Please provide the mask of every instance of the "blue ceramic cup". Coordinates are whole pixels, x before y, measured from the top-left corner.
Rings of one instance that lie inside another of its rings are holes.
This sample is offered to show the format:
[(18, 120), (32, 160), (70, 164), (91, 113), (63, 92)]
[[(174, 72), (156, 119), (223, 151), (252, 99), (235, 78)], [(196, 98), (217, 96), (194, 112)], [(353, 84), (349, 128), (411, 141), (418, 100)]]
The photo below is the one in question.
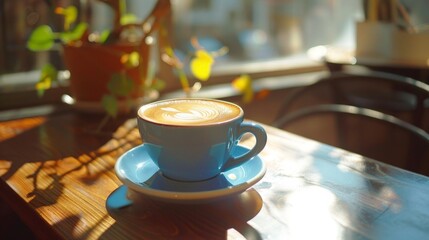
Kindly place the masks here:
[[(155, 102), (142, 106), (138, 111), (138, 126), (141, 137), (153, 162), (157, 165), (164, 176), (178, 181), (200, 181), (212, 178), (224, 171), (236, 167), (255, 156), (265, 147), (267, 136), (262, 126), (249, 122), (243, 122), (244, 112), (238, 105), (220, 100), (208, 99), (184, 98), (186, 99), (172, 99)], [(232, 156), (234, 148), (245, 133), (253, 134), (256, 139), (255, 145), (247, 152), (240, 156)]]

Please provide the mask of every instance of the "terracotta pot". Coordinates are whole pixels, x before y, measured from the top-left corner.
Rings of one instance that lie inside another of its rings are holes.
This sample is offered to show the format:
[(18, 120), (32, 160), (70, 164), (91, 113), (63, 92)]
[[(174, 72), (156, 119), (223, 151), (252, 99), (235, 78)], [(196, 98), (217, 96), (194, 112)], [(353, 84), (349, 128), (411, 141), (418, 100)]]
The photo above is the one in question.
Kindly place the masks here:
[[(87, 43), (79, 46), (72, 45), (64, 46), (64, 58), (65, 64), (70, 72), (70, 92), (72, 96), (76, 101), (93, 102), (99, 102), (108, 91), (107, 85), (113, 75), (125, 71), (125, 74), (134, 81), (134, 89), (130, 97), (135, 98), (142, 97), (143, 92), (139, 86), (144, 84), (147, 72), (149, 53), (149, 47), (145, 43), (141, 46), (129, 44), (112, 44), (108, 45), (92, 44)], [(136, 68), (126, 69), (120, 60), (121, 56), (125, 53), (130, 53), (137, 50), (140, 54), (140, 66)]]

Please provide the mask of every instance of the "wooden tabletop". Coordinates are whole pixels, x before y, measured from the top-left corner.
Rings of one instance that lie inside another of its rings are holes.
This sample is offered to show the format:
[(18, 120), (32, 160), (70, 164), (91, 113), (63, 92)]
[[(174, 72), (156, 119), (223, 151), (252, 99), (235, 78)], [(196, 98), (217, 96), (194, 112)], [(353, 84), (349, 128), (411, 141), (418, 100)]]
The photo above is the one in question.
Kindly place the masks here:
[[(129, 198), (135, 201), (129, 206), (117, 209), (106, 207), (106, 201), (113, 193), (125, 189), (114, 173), (114, 166), (118, 157), (129, 149), (141, 143), (134, 118), (112, 121), (100, 131), (95, 131), (101, 118), (93, 115), (79, 114), (71, 111), (59, 114), (15, 120), (0, 123), (0, 197), (19, 215), (38, 237), (46, 239), (244, 239), (427, 239), (429, 235), (429, 178), (374, 161), (267, 126), (268, 142), (260, 156), (267, 165), (267, 172), (263, 179), (245, 192), (221, 200), (198, 204), (182, 204), (162, 202), (129, 191)], [(250, 146), (253, 139), (246, 139), (241, 144)]]

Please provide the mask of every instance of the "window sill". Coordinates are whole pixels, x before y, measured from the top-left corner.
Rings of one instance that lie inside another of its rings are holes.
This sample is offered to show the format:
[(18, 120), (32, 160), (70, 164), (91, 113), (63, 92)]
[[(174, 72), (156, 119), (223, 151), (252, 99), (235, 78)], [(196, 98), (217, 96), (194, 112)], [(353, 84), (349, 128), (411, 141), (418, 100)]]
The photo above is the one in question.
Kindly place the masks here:
[[(193, 95), (200, 97), (211, 97), (218, 98), (238, 95), (231, 85), (232, 80), (242, 74), (248, 74), (254, 81), (253, 86), (255, 91), (262, 89), (267, 89), (296, 86), (303, 84), (307, 84), (311, 79), (311, 73), (319, 73), (325, 69), (322, 63), (313, 61), (304, 56), (286, 57), (285, 58), (255, 62), (233, 63), (229, 63), (214, 65), (211, 77), (209, 81), (203, 83), (202, 89)], [(46, 91), (43, 97), (38, 97), (34, 86), (38, 79), (40, 72), (37, 71), (30, 72), (11, 74), (0, 76), (0, 110), (7, 110), (49, 104), (57, 104), (61, 103), (61, 96), (68, 93), (68, 80), (66, 71), (60, 72), (60, 85), (54, 87)], [(179, 82), (176, 77), (171, 77), (169, 83), (167, 80), (167, 87), (161, 93), (161, 97), (165, 98), (177, 96), (183, 96)], [(191, 82), (195, 82), (195, 79), (190, 79)]]

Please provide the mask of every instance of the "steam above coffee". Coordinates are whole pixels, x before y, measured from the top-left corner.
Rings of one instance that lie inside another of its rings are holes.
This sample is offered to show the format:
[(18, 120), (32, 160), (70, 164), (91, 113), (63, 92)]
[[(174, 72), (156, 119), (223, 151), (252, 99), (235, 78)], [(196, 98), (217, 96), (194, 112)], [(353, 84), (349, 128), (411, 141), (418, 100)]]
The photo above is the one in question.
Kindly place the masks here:
[(140, 117), (149, 121), (162, 124), (184, 126), (207, 125), (223, 122), (233, 119), (241, 115), (242, 110), (233, 104), (215, 100), (187, 99), (177, 99), (177, 100), (154, 103), (141, 108), (138, 113)]

